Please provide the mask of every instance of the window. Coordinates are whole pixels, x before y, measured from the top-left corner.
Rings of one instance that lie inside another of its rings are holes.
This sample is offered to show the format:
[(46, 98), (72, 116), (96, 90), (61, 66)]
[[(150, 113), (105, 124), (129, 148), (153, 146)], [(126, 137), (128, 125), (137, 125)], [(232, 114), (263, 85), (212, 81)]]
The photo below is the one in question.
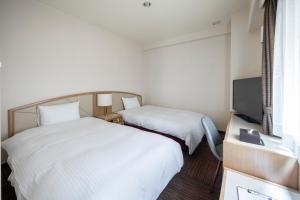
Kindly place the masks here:
[(273, 128), (274, 134), (283, 138), (283, 144), (292, 149), (296, 155), (300, 155), (300, 0), (278, 0), (276, 19), (275, 41), (274, 48), (274, 60), (273, 83)]

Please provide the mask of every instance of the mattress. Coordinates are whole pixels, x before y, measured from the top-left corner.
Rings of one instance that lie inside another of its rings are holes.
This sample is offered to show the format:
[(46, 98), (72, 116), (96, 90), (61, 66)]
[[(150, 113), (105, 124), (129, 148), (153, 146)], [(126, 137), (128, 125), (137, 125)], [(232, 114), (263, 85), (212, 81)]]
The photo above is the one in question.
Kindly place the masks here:
[(55, 200), (59, 199), (70, 200), (82, 199), (113, 200), (122, 199), (127, 200), (156, 199), (175, 174), (179, 172), (183, 164), (183, 156), (179, 145), (170, 139), (133, 128), (111, 123), (95, 118), (83, 118), (78, 120), (29, 129), (10, 138), (3, 142), (2, 146), (8, 152), (8, 163), (12, 170), (10, 180), (14, 186), (19, 199), (36, 200)]
[(192, 154), (201, 141), (205, 133), (202, 125), (201, 120), (204, 115), (203, 114), (190, 111), (169, 108), (150, 105), (146, 105), (141, 107), (125, 110), (117, 112), (122, 115), (123, 118), (126, 123), (145, 128), (150, 130), (157, 131), (162, 133), (171, 135), (185, 141), (185, 143), (189, 149), (189, 154)]

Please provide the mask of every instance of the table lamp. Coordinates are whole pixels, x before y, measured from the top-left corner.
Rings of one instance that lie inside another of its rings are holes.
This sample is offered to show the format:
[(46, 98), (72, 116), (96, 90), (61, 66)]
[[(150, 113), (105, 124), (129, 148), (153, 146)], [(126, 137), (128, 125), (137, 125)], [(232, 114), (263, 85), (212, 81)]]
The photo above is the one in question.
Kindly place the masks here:
[(112, 94), (97, 94), (97, 106), (102, 107), (104, 107), (104, 113), (105, 115), (109, 114), (107, 112), (107, 108), (110, 106), (112, 106)]

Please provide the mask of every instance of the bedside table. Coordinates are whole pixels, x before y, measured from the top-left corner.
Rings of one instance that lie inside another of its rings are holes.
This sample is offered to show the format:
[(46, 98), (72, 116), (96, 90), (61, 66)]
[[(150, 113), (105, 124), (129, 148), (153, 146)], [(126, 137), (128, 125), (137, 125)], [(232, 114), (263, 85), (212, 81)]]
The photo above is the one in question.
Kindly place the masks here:
[(123, 125), (124, 123), (123, 119), (121, 115), (116, 113), (113, 113), (105, 115), (97, 116), (96, 117), (104, 120), (110, 122), (114, 123), (121, 124)]

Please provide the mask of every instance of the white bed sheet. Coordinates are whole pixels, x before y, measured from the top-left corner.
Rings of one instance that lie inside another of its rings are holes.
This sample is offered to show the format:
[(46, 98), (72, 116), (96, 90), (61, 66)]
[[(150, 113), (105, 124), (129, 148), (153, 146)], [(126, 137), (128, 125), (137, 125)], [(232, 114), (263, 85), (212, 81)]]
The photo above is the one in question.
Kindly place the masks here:
[(180, 147), (176, 142), (158, 135), (151, 134), (129, 127), (106, 122), (102, 120), (94, 118), (82, 118), (82, 119), (59, 124), (40, 127), (27, 130), (10, 138), (2, 143), (3, 147), (9, 153), (8, 162), (13, 172), (10, 179), (16, 188), (19, 198), (23, 198), (29, 200), (56, 200), (60, 199), (67, 200), (88, 200), (93, 199), (102, 200), (147, 200), (156, 199), (174, 175), (179, 172), (183, 164), (183, 157)]
[(185, 141), (185, 143), (189, 148), (189, 154), (192, 154), (201, 141), (205, 133), (202, 125), (201, 120), (204, 115), (203, 114), (190, 111), (169, 108), (150, 105), (146, 105), (141, 107), (132, 109), (119, 111), (118, 113), (121, 114), (125, 122), (134, 125), (142, 127), (147, 129), (156, 131), (171, 135)]

